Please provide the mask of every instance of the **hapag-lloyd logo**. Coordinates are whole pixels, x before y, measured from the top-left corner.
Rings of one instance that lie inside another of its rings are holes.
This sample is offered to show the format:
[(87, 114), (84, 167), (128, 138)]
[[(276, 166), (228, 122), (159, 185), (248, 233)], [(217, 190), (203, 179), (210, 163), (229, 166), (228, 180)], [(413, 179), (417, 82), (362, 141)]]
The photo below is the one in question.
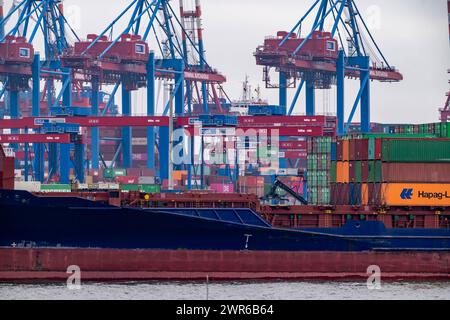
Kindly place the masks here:
[(418, 198), (436, 199), (442, 200), (443, 199), (450, 198), (450, 194), (447, 191), (443, 192), (428, 192), (422, 191), (418, 192)]
[[(440, 200), (445, 199), (450, 199), (450, 195), (448, 191), (442, 192), (435, 192), (419, 191), (417, 194), (418, 198), (432, 199), (436, 199)], [(414, 195), (414, 189), (410, 188), (406, 188), (404, 189), (403, 189), (400, 195), (401, 199), (406, 200), (411, 200)]]
[(409, 189), (405, 188), (406, 189), (403, 189), (400, 195), (401, 199), (406, 200), (411, 200), (413, 195), (413, 189)]

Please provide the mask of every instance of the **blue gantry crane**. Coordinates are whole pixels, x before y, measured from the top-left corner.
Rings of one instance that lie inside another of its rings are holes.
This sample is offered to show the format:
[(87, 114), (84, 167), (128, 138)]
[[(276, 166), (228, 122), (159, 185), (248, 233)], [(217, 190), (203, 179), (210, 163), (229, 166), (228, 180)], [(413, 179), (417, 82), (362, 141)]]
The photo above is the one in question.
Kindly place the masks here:
[[(359, 104), (361, 116), (361, 132), (370, 132), (370, 83), (372, 79), (384, 82), (398, 82), (404, 78), (388, 61), (373, 37), (354, 0), (315, 0), (313, 4), (289, 32), (278, 32), (276, 37), (266, 39), (263, 45), (257, 48), (255, 55), (258, 65), (264, 66), (264, 79), (268, 88), (275, 87), (279, 89), (279, 96), (280, 106), (289, 107), (288, 115), (292, 114), (302, 89), (306, 90), (306, 115), (312, 115), (316, 114), (315, 97), (315, 89), (328, 89), (333, 85), (337, 85), (337, 102), (338, 134), (346, 134)], [(345, 78), (360, 79), (360, 88), (347, 121), (344, 112), (345, 98)], [(279, 74), (279, 85), (272, 85), (269, 73), (271, 68), (275, 68)], [(298, 86), (293, 99), (289, 106), (287, 99), (287, 88)], [(313, 19), (312, 28), (304, 28), (308, 19)], [(331, 27), (327, 29), (328, 21)]]
[[(0, 21), (0, 42), (2, 66), (0, 72), (3, 77), (3, 92), (8, 96), (7, 113), (12, 119), (23, 116), (20, 109), (19, 92), (31, 92), (32, 99), (30, 116), (37, 117), (41, 116), (43, 111), (50, 115), (72, 105), (72, 93), (73, 75), (70, 69), (62, 67), (60, 59), (61, 55), (69, 49), (68, 34), (78, 37), (64, 16), (63, 0), (23, 0), (14, 2), (8, 13), (4, 15), (4, 8), (2, 2)], [(84, 181), (84, 172), (80, 169), (82, 165), (72, 165), (70, 158), (71, 147), (54, 143), (47, 144), (36, 143), (33, 145), (34, 151), (34, 160), (32, 166), (35, 181), (44, 181), (44, 155), (46, 147), (50, 155), (47, 181), (54, 175), (59, 175), (61, 182), (69, 182), (70, 168), (74, 167), (78, 181)], [(29, 162), (28, 145), (25, 143), (25, 179), (28, 179)], [(43, 56), (35, 50), (35, 46), (38, 42), (43, 44)], [(44, 111), (41, 107), (41, 100), (46, 101), (48, 109)], [(41, 80), (45, 81), (42, 100), (41, 97)], [(57, 90), (57, 82), (61, 82), (60, 90)], [(13, 129), (12, 133), (19, 133), (20, 129)], [(25, 135), (29, 133), (29, 128), (24, 128)], [(36, 133), (44, 129), (37, 129)], [(30, 89), (29, 84), (30, 80), (32, 84)], [(83, 156), (77, 156), (78, 160)]]

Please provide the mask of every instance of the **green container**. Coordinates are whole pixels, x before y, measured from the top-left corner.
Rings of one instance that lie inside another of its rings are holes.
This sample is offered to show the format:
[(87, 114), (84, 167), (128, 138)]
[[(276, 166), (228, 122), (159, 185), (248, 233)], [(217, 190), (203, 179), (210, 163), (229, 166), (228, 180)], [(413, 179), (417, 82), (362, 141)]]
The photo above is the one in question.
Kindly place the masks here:
[(374, 178), (374, 182), (376, 183), (383, 182), (382, 179), (382, 161), (375, 161), (374, 172), (375, 170)]
[(120, 186), (120, 190), (124, 192), (136, 191), (136, 192), (140, 191), (140, 188), (141, 186), (137, 184), (121, 184)]
[(375, 158), (375, 138), (369, 138), (368, 145), (368, 156), (369, 160), (374, 160)]
[(377, 183), (382, 182), (382, 162), (380, 161), (369, 161), (368, 164), (369, 168), (368, 166), (369, 173), (368, 171), (368, 182), (371, 183)]
[(140, 185), (140, 191), (144, 193), (160, 193), (161, 189), (159, 185)]
[(332, 161), (330, 171), (330, 179), (332, 183), (336, 183), (337, 177), (337, 163), (336, 161)]
[(446, 123), (439, 123), (438, 126), (439, 136), (442, 138), (450, 138), (450, 122)]
[(126, 176), (127, 174), (127, 173), (126, 169), (111, 169), (107, 168), (109, 169), (104, 169), (103, 173), (103, 177), (108, 179), (112, 179), (121, 176)]
[(355, 166), (354, 170), (355, 174), (355, 178), (356, 182), (362, 183), (362, 162), (360, 161), (355, 161), (354, 166)]
[(264, 187), (264, 195), (266, 195), (272, 190), (273, 184), (265, 184)]
[(43, 192), (71, 192), (72, 190), (71, 185), (69, 184), (42, 184), (40, 190)]
[(426, 162), (428, 163), (433, 162), (450, 162), (450, 140), (434, 140), (430, 139), (420, 140), (400, 140), (391, 139), (387, 140), (383, 140), (382, 147), (382, 160), (386, 162)]
[(387, 138), (391, 139), (400, 138), (409, 139), (407, 138), (416, 139), (424, 139), (428, 138), (430, 139), (438, 137), (434, 134), (430, 133), (426, 133), (422, 134), (418, 133), (417, 134), (413, 133), (410, 134), (406, 133), (399, 134), (397, 133), (374, 133), (372, 134), (364, 134), (359, 136), (360, 139), (368, 139)]

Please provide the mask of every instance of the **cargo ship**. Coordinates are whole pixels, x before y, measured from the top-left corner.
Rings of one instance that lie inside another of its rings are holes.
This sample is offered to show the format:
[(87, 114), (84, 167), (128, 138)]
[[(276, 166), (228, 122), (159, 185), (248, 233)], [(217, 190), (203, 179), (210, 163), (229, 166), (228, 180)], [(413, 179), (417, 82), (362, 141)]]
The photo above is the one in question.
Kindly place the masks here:
[[(441, 184), (444, 195), (440, 204), (433, 207), (422, 205), (409, 210), (405, 207), (338, 205), (310, 205), (306, 202), (300, 206), (264, 205), (256, 195), (204, 193), (156, 193), (105, 191), (33, 193), (17, 190), (7, 190), (11, 174), (2, 173), (2, 189), (0, 193), (0, 279), (4, 281), (21, 280), (54, 280), (67, 278), (67, 267), (74, 265), (80, 266), (84, 280), (190, 279), (202, 279), (208, 276), (214, 279), (354, 279), (367, 277), (367, 268), (373, 264), (380, 267), (386, 279), (450, 279), (450, 210), (450, 185)], [(11, 168), (10, 159), (3, 154), (0, 167), (3, 173)], [(414, 191), (409, 196), (400, 191), (399, 198), (413, 197)], [(406, 218), (410, 224), (405, 227), (399, 223)], [(291, 224), (285, 225), (287, 219)]]

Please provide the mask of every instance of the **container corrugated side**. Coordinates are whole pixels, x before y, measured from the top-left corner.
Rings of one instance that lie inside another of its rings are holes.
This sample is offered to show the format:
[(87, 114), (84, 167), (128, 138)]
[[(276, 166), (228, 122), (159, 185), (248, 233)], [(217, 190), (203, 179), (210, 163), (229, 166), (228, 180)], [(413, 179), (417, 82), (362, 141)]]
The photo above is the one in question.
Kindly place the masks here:
[(384, 139), (382, 143), (382, 160), (385, 162), (450, 162), (450, 139)]
[(429, 183), (450, 183), (450, 163), (400, 163), (394, 162), (388, 163), (386, 162), (382, 164), (382, 178), (383, 182), (406, 182)]

